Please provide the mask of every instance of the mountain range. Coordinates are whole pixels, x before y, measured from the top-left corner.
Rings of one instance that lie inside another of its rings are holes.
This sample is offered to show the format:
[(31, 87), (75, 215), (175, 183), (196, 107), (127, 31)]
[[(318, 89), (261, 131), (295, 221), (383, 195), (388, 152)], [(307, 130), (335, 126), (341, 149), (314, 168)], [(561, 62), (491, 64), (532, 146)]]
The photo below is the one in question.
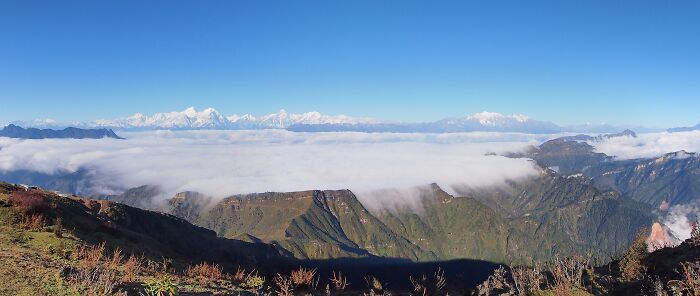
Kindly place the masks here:
[(666, 131), (670, 132), (676, 132), (693, 131), (700, 130), (700, 124), (697, 124), (697, 125), (689, 127), (683, 127), (671, 128)]
[[(588, 142), (580, 139), (596, 139), (588, 136), (576, 136), (559, 138), (548, 141), (521, 154), (511, 155), (513, 157), (524, 157), (532, 159), (542, 167), (551, 169), (565, 175), (578, 174), (590, 179), (595, 186), (602, 190), (613, 190), (628, 198), (646, 203), (658, 207), (664, 205), (689, 204), (700, 200), (700, 157), (695, 153), (683, 151), (671, 152), (655, 158), (647, 158), (620, 160), (602, 153), (595, 152), (595, 148)], [(625, 132), (616, 136), (634, 136), (633, 133)]]
[(123, 139), (116, 134), (113, 130), (104, 128), (98, 129), (84, 129), (72, 127), (68, 127), (61, 130), (29, 128), (23, 128), (14, 124), (10, 124), (2, 129), (0, 132), (0, 137), (4, 137), (26, 139), (37, 139), (60, 138), (87, 139), (95, 139), (106, 138)]
[[(343, 131), (366, 132), (424, 132), (435, 133), (480, 131), (499, 132), (513, 132), (543, 134), (564, 132), (605, 133), (616, 132), (628, 127), (623, 127), (606, 124), (590, 124), (571, 126), (561, 126), (550, 122), (535, 120), (523, 115), (507, 115), (486, 111), (458, 118), (448, 118), (436, 121), (415, 123), (382, 121), (377, 119), (354, 117), (342, 115), (325, 115), (318, 112), (308, 112), (300, 114), (289, 113), (284, 110), (263, 116), (254, 116), (249, 114), (226, 116), (215, 109), (209, 108), (199, 111), (191, 107), (179, 112), (156, 113), (150, 116), (139, 113), (127, 117), (63, 124), (52, 120), (16, 121), (12, 123), (22, 126), (52, 128), (72, 126), (83, 128), (106, 128), (124, 130), (157, 130), (161, 129), (182, 130), (214, 129), (225, 130), (270, 129), (285, 129), (298, 132), (334, 132)], [(655, 129), (640, 127), (633, 127), (639, 131), (655, 131)]]

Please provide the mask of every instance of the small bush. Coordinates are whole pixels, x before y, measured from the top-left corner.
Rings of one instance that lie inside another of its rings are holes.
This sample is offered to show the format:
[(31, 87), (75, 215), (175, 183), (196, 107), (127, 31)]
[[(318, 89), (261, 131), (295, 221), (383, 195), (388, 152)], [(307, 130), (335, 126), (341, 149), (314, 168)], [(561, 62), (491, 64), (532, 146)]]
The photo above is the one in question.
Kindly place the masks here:
[(165, 274), (159, 278), (147, 281), (143, 285), (147, 296), (173, 296), (177, 294), (177, 283), (175, 279), (169, 275)]
[(544, 275), (537, 264), (533, 267), (525, 267), (523, 266), (511, 268), (511, 274), (513, 278), (514, 285), (519, 295), (520, 294), (532, 294), (537, 292), (541, 290), (541, 286), (545, 279)]
[(79, 267), (86, 269), (94, 268), (95, 266), (99, 265), (100, 261), (104, 259), (105, 253), (105, 244), (104, 242), (98, 245), (94, 245), (90, 246), (84, 245), (79, 246), (73, 254), (73, 258), (79, 262)]
[(137, 257), (132, 254), (126, 261), (123, 265), (123, 272), (122, 281), (127, 282), (133, 282), (135, 279), (137, 274), (140, 270), (143, 264), (143, 260)]
[(424, 296), (433, 295), (440, 295), (444, 293), (440, 292), (445, 288), (446, 284), (446, 280), (443, 269), (439, 269), (433, 274), (432, 278), (425, 275), (417, 279), (410, 277), (410, 281), (413, 286), (413, 290), (415, 295), (420, 295)]
[(92, 295), (96, 296), (101, 295), (113, 295), (115, 288), (119, 282), (116, 271), (107, 269), (100, 266), (86, 269), (78, 269), (70, 274), (68, 282), (78, 290), (81, 291), (81, 295)]
[(39, 231), (43, 229), (45, 223), (44, 222), (44, 216), (41, 214), (33, 214), (29, 215), (24, 215), (21, 220), (20, 225), (20, 227), (33, 231)]
[(687, 262), (681, 263), (681, 271), (683, 276), (683, 280), (675, 280), (669, 281), (669, 285), (672, 289), (675, 295), (685, 295), (700, 296), (700, 262), (695, 262)]
[(8, 233), (10, 241), (10, 242), (18, 244), (24, 244), (29, 242), (30, 238), (24, 231), (20, 230), (14, 230)]
[(240, 285), (244, 288), (256, 291), (262, 288), (264, 284), (265, 280), (265, 279), (257, 274), (257, 272), (253, 271), (247, 275), (245, 281)]
[(236, 272), (232, 275), (231, 276), (231, 280), (235, 283), (239, 285), (240, 285), (244, 282), (246, 278), (246, 274), (245, 270), (240, 267), (238, 267)]
[(9, 197), (9, 201), (18, 211), (24, 215), (35, 213), (42, 213), (46, 212), (49, 208), (49, 203), (47, 199), (41, 192), (35, 191), (20, 191), (14, 193)]
[(123, 259), (123, 256), (121, 251), (118, 247), (117, 249), (115, 249), (112, 255), (112, 257), (108, 264), (108, 267), (111, 269), (116, 270), (119, 266), (121, 263)]
[(369, 293), (372, 295), (383, 295), (384, 293), (385, 285), (376, 277), (369, 275), (371, 276), (367, 276), (364, 278), (366, 284), (369, 289)]
[(314, 285), (314, 281), (316, 273), (315, 269), (300, 268), (291, 272), (291, 277), (290, 277), (292, 281), (296, 287), (311, 287)]
[(334, 270), (330, 279), (330, 280), (334, 287), (336, 291), (344, 291), (349, 285), (348, 280), (347, 282), (347, 277), (343, 276), (341, 272), (336, 273)]
[(206, 262), (204, 262), (193, 266), (190, 266), (187, 268), (185, 273), (188, 277), (196, 279), (201, 283), (206, 283), (204, 282), (212, 283), (219, 280), (223, 278), (224, 273), (222, 267), (214, 263), (210, 264)]
[(293, 296), (293, 284), (292, 280), (288, 277), (278, 274), (274, 277), (273, 281), (277, 287), (276, 294), (276, 295), (281, 296)]
[(554, 290), (556, 295), (567, 295), (575, 288), (583, 288), (582, 279), (584, 271), (589, 267), (589, 261), (581, 256), (573, 256), (561, 259), (556, 257), (552, 265), (551, 269), (554, 279)]
[(514, 290), (514, 286), (511, 282), (507, 271), (503, 266), (499, 266), (499, 268), (494, 270), (493, 274), (487, 278), (487, 280), (477, 287), (477, 295), (498, 295), (502, 294), (509, 293)]

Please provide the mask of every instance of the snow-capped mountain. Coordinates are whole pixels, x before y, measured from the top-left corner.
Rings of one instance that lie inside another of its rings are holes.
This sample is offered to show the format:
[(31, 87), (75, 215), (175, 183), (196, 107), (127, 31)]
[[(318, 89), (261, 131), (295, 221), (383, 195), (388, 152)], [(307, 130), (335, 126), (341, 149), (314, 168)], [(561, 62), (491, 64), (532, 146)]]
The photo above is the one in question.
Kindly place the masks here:
[(517, 114), (513, 115), (506, 115), (498, 113), (484, 111), (460, 118), (450, 118), (441, 120), (433, 123), (434, 129), (445, 131), (501, 131), (514, 132), (537, 133), (552, 133), (562, 131), (561, 127), (553, 123), (549, 122), (533, 120), (526, 116)]
[(155, 113), (149, 116), (139, 113), (126, 117), (64, 124), (48, 119), (20, 122), (10, 122), (20, 126), (44, 128), (61, 128), (69, 126), (84, 128), (105, 128), (121, 130), (157, 130), (161, 129), (184, 130), (209, 129), (230, 130), (263, 129), (285, 129), (298, 132), (331, 132), (344, 131), (367, 132), (397, 132), (401, 133), (414, 132), (442, 133), (479, 131), (533, 133), (540, 134), (566, 132), (589, 133), (614, 133), (630, 127), (617, 127), (605, 124), (589, 124), (577, 126), (560, 126), (550, 122), (535, 120), (520, 114), (508, 115), (485, 111), (462, 117), (445, 119), (432, 122), (412, 123), (400, 123), (383, 121), (367, 118), (352, 117), (344, 115), (325, 115), (318, 112), (309, 112), (298, 114), (289, 113), (285, 110), (261, 116), (255, 116), (248, 114), (227, 116), (212, 108), (199, 111), (191, 107), (178, 112)]
[(208, 108), (198, 112), (193, 106), (180, 112), (155, 113), (149, 117), (140, 113), (127, 117), (105, 120), (98, 120), (88, 123), (84, 123), (80, 125), (91, 127), (100, 127), (122, 129), (178, 129), (182, 130), (193, 129), (283, 129), (296, 124), (349, 124), (372, 123), (376, 120), (365, 118), (358, 118), (341, 115), (332, 116), (320, 114), (319, 112), (309, 112), (301, 114), (291, 114), (284, 110), (274, 113), (258, 117), (249, 114), (225, 116), (215, 109)]

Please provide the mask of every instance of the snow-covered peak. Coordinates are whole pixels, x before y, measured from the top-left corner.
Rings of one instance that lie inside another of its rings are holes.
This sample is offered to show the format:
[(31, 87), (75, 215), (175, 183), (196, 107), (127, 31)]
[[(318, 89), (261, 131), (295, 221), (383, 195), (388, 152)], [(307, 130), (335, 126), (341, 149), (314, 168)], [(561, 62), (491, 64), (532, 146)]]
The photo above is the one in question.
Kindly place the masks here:
[(506, 121), (525, 122), (529, 120), (527, 116), (519, 114), (509, 116), (494, 112), (483, 111), (478, 113), (473, 114), (466, 117), (466, 120), (477, 120), (480, 124), (488, 126), (496, 126), (498, 123)]
[[(181, 113), (189, 117), (193, 117), (197, 116), (197, 111), (194, 107), (190, 107), (181, 112)], [(212, 108), (207, 109), (208, 110)]]
[(149, 116), (139, 113), (126, 117), (104, 120), (98, 120), (88, 123), (81, 123), (80, 126), (91, 127), (105, 127), (127, 129), (263, 129), (267, 128), (278, 129), (283, 129), (296, 124), (352, 124), (376, 122), (372, 119), (351, 117), (343, 115), (329, 116), (315, 111), (298, 114), (290, 113), (283, 109), (277, 112), (257, 117), (250, 114), (225, 116), (214, 108), (209, 108), (199, 111), (192, 106), (182, 111), (156, 113)]

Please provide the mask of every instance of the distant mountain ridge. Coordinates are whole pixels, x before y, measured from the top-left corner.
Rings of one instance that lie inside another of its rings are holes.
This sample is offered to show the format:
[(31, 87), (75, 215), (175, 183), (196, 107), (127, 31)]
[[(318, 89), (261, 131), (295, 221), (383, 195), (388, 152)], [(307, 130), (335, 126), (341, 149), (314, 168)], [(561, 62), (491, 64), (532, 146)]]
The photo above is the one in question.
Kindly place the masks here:
[(700, 200), (700, 157), (695, 153), (683, 151), (670, 152), (658, 157), (620, 160), (602, 153), (596, 152), (590, 142), (621, 136), (635, 136), (630, 132), (613, 135), (605, 135), (596, 137), (584, 136), (563, 137), (551, 140), (520, 154), (508, 155), (514, 157), (525, 157), (535, 160), (539, 166), (551, 169), (563, 175), (581, 174), (592, 180), (594, 185), (602, 190), (614, 190), (629, 198), (657, 207), (665, 203), (672, 205), (693, 203)]
[[(483, 131), (488, 132), (512, 132), (541, 134), (567, 132), (599, 133), (617, 132), (625, 128), (604, 124), (590, 124), (574, 126), (561, 126), (551, 122), (535, 120), (520, 114), (508, 115), (485, 111), (462, 117), (448, 118), (431, 122), (390, 122), (369, 118), (340, 115), (325, 115), (318, 112), (308, 112), (300, 114), (289, 113), (285, 110), (262, 116), (255, 116), (248, 114), (226, 116), (215, 109), (209, 108), (199, 111), (191, 107), (179, 112), (156, 113), (150, 116), (139, 113), (126, 117), (111, 119), (103, 119), (90, 122), (76, 122), (69, 125), (84, 128), (105, 128), (125, 130), (198, 130), (202, 129), (229, 130), (282, 129), (297, 132), (341, 132), (345, 131), (362, 132), (388, 132), (411, 133), (415, 132), (438, 133)], [(49, 119), (15, 123), (20, 125), (38, 127), (57, 127), (66, 126)], [(653, 130), (636, 127), (644, 131)]]
[(700, 130), (700, 124), (697, 124), (697, 125), (689, 127), (681, 127), (671, 128), (666, 131), (670, 132), (680, 132), (693, 131)]
[(0, 137), (4, 137), (26, 139), (40, 139), (61, 138), (84, 139), (95, 139), (106, 138), (123, 139), (116, 134), (112, 129), (84, 129), (72, 127), (68, 127), (61, 130), (29, 128), (23, 128), (14, 124), (10, 124), (2, 129), (0, 132)]

